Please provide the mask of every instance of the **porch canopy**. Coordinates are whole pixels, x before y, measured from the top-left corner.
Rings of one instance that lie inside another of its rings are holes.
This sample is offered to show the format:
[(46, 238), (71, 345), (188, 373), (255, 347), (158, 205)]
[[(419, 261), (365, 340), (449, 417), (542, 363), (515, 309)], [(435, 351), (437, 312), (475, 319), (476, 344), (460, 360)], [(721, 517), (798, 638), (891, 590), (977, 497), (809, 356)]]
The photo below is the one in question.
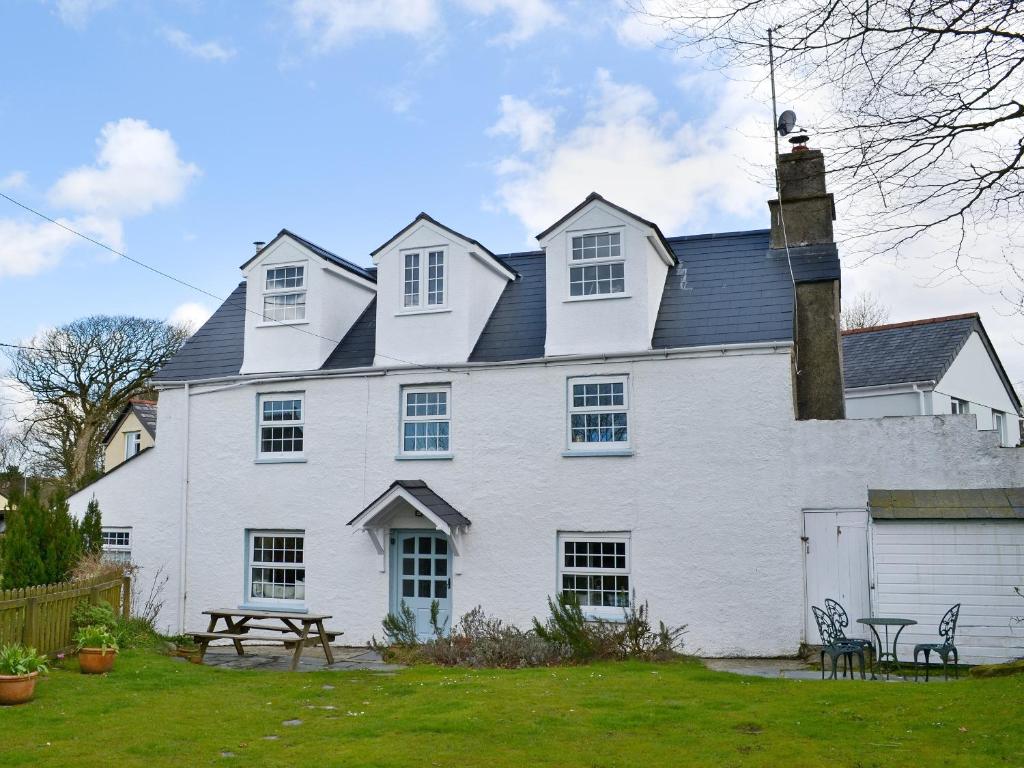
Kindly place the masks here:
[(429, 487), (423, 480), (396, 480), (379, 496), (346, 524), (366, 532), (380, 555), (386, 557), (384, 544), (385, 534), (394, 519), (406, 516), (411, 513), (428, 521), (437, 529), (450, 537), (455, 555), (459, 555), (459, 539), (471, 524), (470, 520)]

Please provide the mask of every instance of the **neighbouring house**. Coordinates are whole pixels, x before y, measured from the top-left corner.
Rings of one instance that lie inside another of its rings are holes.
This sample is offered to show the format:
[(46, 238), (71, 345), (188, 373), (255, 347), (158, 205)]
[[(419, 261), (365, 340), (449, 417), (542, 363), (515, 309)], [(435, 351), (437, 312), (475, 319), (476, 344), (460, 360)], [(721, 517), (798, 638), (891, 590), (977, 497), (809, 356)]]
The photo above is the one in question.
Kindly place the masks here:
[(104, 450), (104, 472), (108, 472), (139, 453), (155, 444), (157, 419), (157, 401), (141, 399), (132, 399), (121, 411), (103, 438)]
[(8, 500), (4, 495), (0, 494), (0, 534), (4, 533), (6, 526), (6, 511), (8, 507)]
[[(709, 655), (779, 655), (817, 641), (806, 597), (823, 589), (845, 601), (855, 618), (878, 609), (868, 544), (875, 528), (869, 489), (955, 489), (1024, 487), (1024, 455), (954, 414), (846, 420), (839, 321), (840, 267), (821, 152), (803, 150), (779, 156), (780, 200), (770, 201), (770, 229), (667, 237), (656, 224), (593, 193), (537, 236), (538, 250), (502, 254), (422, 213), (371, 253), (374, 267), (364, 267), (284, 230), (242, 264), (242, 282), (156, 378), (160, 394), (158, 442), (70, 499), (76, 515), (97, 497), (107, 524), (128, 531), (132, 558), (150, 581), (158, 570), (168, 578), (161, 623), (177, 631), (204, 627), (203, 609), (237, 605), (329, 613), (353, 644), (380, 634), (380, 619), (404, 603), (414, 610), (425, 633), (432, 600), (448, 622), (476, 606), (521, 626), (546, 613), (546, 598), (562, 591), (575, 595), (588, 615), (616, 619), (633, 596), (668, 624), (689, 624), (689, 650)], [(961, 625), (965, 657), (976, 661), (1023, 653), (1004, 638), (994, 645), (985, 634), (988, 602), (971, 603), (965, 591)], [(1024, 571), (1024, 520), (1006, 520), (1005, 572)], [(936, 623), (956, 591), (898, 606), (925, 626)], [(840, 516), (864, 536), (815, 533)], [(808, 563), (841, 539), (843, 550), (808, 574)], [(915, 539), (897, 537), (897, 547), (913, 548)], [(837, 569), (852, 557), (863, 567)]]
[(942, 414), (971, 415), (976, 421), (978, 430), (993, 430), (1003, 446), (1017, 446), (1020, 442), (1021, 402), (977, 314), (971, 313), (843, 331), (843, 356), (847, 418)]

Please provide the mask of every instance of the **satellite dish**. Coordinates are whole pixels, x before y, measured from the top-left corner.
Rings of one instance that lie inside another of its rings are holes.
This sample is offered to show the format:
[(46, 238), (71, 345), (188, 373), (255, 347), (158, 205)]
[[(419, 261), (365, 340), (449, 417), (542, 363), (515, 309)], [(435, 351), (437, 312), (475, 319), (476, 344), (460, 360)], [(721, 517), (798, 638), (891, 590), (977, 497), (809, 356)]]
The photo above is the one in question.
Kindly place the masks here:
[(796, 115), (794, 111), (790, 110), (786, 110), (779, 116), (778, 121), (777, 130), (780, 136), (784, 136), (790, 133), (794, 128), (796, 124)]

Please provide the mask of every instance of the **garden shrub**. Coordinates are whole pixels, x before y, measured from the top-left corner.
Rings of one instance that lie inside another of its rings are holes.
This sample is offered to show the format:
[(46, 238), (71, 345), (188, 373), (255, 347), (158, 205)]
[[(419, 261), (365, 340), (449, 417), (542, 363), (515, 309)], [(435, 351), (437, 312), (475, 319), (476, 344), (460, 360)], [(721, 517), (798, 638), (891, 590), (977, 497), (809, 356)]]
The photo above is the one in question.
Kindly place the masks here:
[(106, 630), (114, 639), (119, 647), (123, 649), (149, 646), (156, 642), (157, 634), (151, 622), (143, 617), (120, 617), (115, 614), (113, 609), (105, 600), (95, 604), (84, 603), (77, 605), (71, 615), (72, 628), (76, 630), (88, 627), (100, 627)]
[(532, 629), (524, 630), (488, 616), (479, 605), (463, 616), (448, 635), (438, 623), (436, 606), (432, 605), (431, 620), (434, 636), (425, 642), (418, 642), (414, 613), (403, 602), (398, 615), (390, 614), (382, 622), (387, 643), (381, 644), (374, 639), (371, 644), (386, 660), (402, 663), (431, 663), (448, 666), (519, 668), (612, 659), (666, 660), (677, 656), (682, 649), (685, 626), (672, 628), (660, 621), (657, 630), (651, 626), (648, 603), (635, 603), (624, 610), (623, 621), (589, 620), (573, 596), (562, 595), (548, 601), (551, 614), (543, 624), (535, 618)]

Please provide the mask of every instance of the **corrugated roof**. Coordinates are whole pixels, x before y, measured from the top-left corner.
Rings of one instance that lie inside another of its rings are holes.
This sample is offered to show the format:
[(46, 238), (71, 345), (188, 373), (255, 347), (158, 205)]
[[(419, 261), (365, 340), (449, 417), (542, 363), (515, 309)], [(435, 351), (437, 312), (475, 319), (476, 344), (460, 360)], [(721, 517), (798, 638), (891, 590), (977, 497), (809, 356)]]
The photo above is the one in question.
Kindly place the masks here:
[[(669, 270), (652, 340), (653, 348), (680, 348), (708, 345), (792, 340), (793, 306), (792, 278), (785, 250), (768, 249), (769, 230), (759, 230), (669, 238), (667, 243), (680, 264)], [(469, 358), (476, 363), (543, 358), (546, 329), (546, 271), (544, 251), (505, 254), (501, 257), (519, 276), (506, 285)], [(162, 382), (238, 374), (242, 360), (245, 290), (244, 282), (155, 379)], [(375, 352), (375, 301), (362, 313), (321, 368), (334, 370), (372, 365)], [(839, 278), (839, 260), (833, 245), (791, 249), (790, 258), (797, 281)]]
[(869, 511), (872, 518), (881, 520), (1008, 519), (1024, 519), (1024, 488), (1007, 488), (942, 490), (915, 490), (869, 489), (868, 496)]

